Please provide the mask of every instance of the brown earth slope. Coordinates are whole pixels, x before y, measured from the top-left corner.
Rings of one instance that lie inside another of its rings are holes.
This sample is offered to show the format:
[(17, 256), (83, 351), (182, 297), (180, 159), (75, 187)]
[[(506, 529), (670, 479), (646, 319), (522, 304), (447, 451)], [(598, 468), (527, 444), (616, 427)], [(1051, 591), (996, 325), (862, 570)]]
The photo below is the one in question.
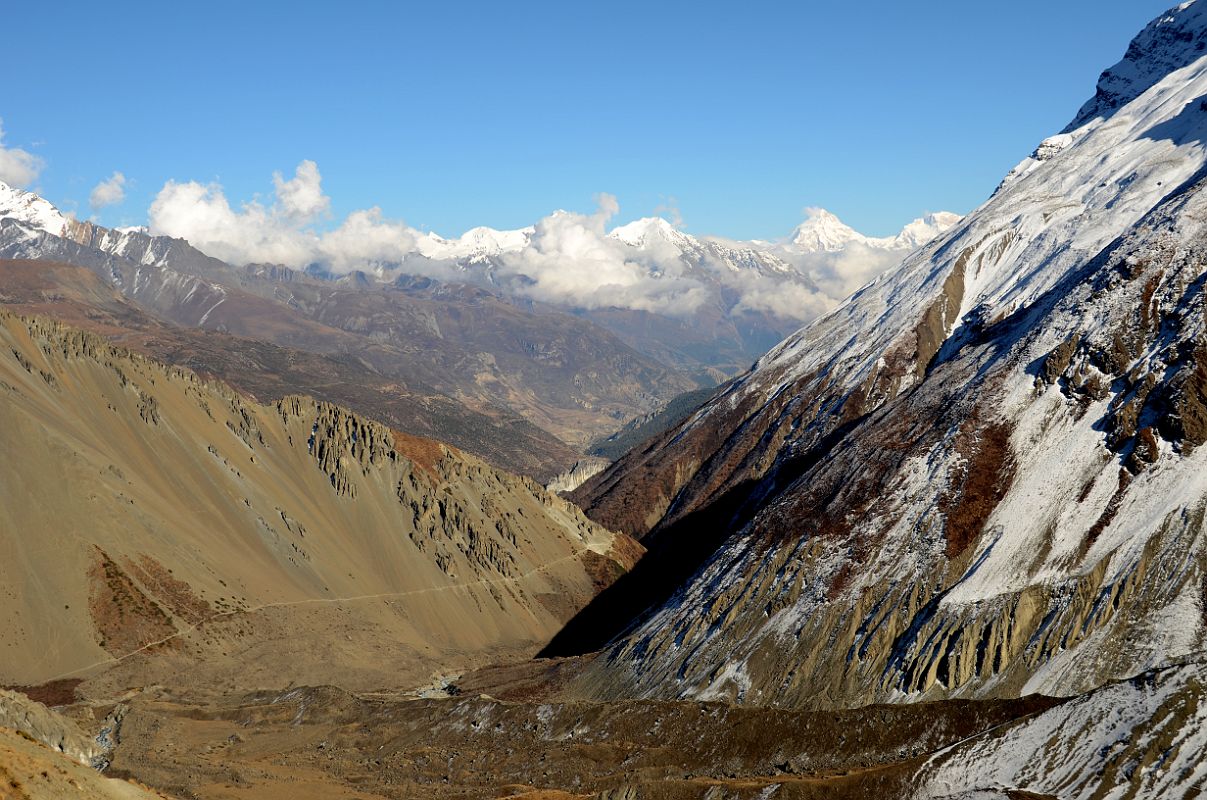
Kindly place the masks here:
[(450, 800), (521, 798), (528, 800), (742, 798), (891, 798), (912, 796), (912, 773), (933, 753), (967, 738), (1057, 706), (1051, 698), (878, 707), (834, 713), (798, 712), (728, 706), (720, 703), (622, 702), (609, 704), (565, 702), (513, 703), (487, 697), (403, 700), (387, 696), (360, 697), (333, 687), (300, 687), (199, 705), (161, 697), (134, 698), (128, 705), (112, 769), (172, 793), (216, 800), (317, 800), (338, 797)]
[(0, 611), (0, 685), (31, 685), (68, 677), (90, 678), (95, 689), (158, 682), (215, 689), (321, 681), (361, 688), (422, 682), (434, 671), (534, 653), (594, 593), (628, 565), (634, 548), (530, 480), (509, 475), (443, 445), (402, 435), (327, 403), (291, 396), (268, 406), (255, 405), (226, 387), (113, 347), (101, 338), (53, 322), (0, 313)]

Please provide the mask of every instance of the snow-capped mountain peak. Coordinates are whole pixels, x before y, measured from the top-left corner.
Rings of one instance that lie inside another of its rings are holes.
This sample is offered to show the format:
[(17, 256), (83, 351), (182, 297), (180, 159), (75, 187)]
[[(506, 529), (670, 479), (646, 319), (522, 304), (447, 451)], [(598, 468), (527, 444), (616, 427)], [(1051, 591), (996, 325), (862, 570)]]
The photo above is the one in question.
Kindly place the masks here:
[(789, 245), (792, 250), (804, 253), (832, 253), (841, 251), (854, 244), (878, 249), (893, 250), (913, 250), (928, 242), (954, 225), (961, 219), (960, 215), (949, 212), (939, 212), (928, 214), (909, 223), (897, 235), (886, 237), (870, 237), (860, 233), (844, 223), (834, 214), (824, 209), (816, 208), (808, 210), (808, 218), (792, 232)]
[(926, 215), (907, 224), (897, 236), (893, 237), (893, 249), (915, 249), (927, 243), (958, 223), (963, 218), (959, 215), (949, 212), (937, 212)]
[(845, 224), (835, 215), (824, 209), (816, 208), (808, 210), (808, 218), (793, 230), (791, 237), (791, 244), (798, 249), (808, 252), (838, 252), (853, 242), (862, 243), (868, 241), (868, 237), (864, 236)]
[(54, 235), (63, 235), (74, 220), (61, 212), (52, 204), (36, 194), (10, 186), (0, 181), (0, 218), (13, 219)]
[[(641, 287), (665, 304), (668, 297), (709, 297), (727, 309), (773, 309), (777, 315), (802, 321), (837, 303), (854, 288), (896, 264), (905, 255), (960, 219), (955, 214), (933, 214), (914, 221), (896, 236), (876, 239), (858, 233), (827, 211), (817, 209), (795, 232), (792, 242), (742, 241), (689, 235), (664, 218), (653, 215), (620, 225), (605, 233), (597, 218), (585, 225), (579, 215), (557, 211), (537, 225), (509, 231), (477, 226), (452, 239), (410, 228), (411, 237), (394, 258), (359, 267), (383, 282), (409, 272), (456, 282), (480, 283), (502, 291), (530, 297), (540, 276), (532, 273), (543, 265), (562, 275), (543, 296), (581, 304), (583, 287), (595, 285), (594, 266), (570, 285), (563, 280), (581, 254), (563, 248), (567, 242), (592, 242), (591, 254), (605, 258), (625, 277), (620, 284)], [(35, 231), (63, 238), (147, 265), (162, 265), (169, 242), (140, 227), (109, 229), (73, 219), (36, 194), (0, 185), (0, 219), (11, 218), (30, 236)], [(819, 263), (853, 245), (884, 252), (855, 254), (840, 277)], [(548, 236), (550, 230), (557, 227), (580, 228), (571, 237)], [(645, 304), (651, 301), (626, 295), (623, 302)], [(525, 251), (540, 251), (534, 259), (520, 257)], [(313, 275), (335, 275), (316, 267)]]
[(1096, 119), (1109, 117), (1118, 109), (1134, 100), (1161, 81), (1172, 72), (1194, 63), (1207, 52), (1207, 5), (1192, 0), (1184, 2), (1153, 20), (1131, 43), (1123, 59), (1103, 72), (1098, 81), (1096, 93), (1080, 110), (1064, 132), (1073, 131)]
[[(1202, 563), (1205, 476), (1203, 264), (1207, 263), (1207, 107), (1207, 4), (1187, 4), (1159, 19), (1134, 42), (1125, 61), (1144, 66), (1152, 46), (1172, 66), (1104, 123), (1095, 115), (1070, 136), (1047, 140), (1019, 175), (937, 242), (923, 247), (786, 340), (654, 445), (637, 448), (577, 495), (599, 518), (649, 536), (651, 553), (672, 553), (716, 513), (724, 543), (633, 630), (615, 639), (605, 652), (610, 686), (641, 697), (737, 698), (739, 702), (807, 702), (841, 693), (858, 704), (1017, 694), (1071, 695), (1164, 664), (1177, 664), (1203, 653), (1203, 576), (1187, 566)], [(641, 518), (650, 508), (670, 509), (663, 517)], [(1171, 789), (1148, 797), (1184, 796)], [(958, 506), (972, 523), (961, 528)]]
[(615, 228), (607, 235), (612, 238), (634, 247), (641, 248), (659, 241), (672, 243), (682, 249), (691, 247), (696, 244), (693, 238), (677, 229), (668, 221), (660, 217), (646, 217)]
[(428, 258), (445, 260), (480, 259), (520, 250), (527, 245), (534, 231), (533, 226), (515, 230), (501, 230), (480, 226), (467, 231), (457, 238), (448, 239), (433, 233), (426, 233), (419, 237), (416, 246), (419, 252)]

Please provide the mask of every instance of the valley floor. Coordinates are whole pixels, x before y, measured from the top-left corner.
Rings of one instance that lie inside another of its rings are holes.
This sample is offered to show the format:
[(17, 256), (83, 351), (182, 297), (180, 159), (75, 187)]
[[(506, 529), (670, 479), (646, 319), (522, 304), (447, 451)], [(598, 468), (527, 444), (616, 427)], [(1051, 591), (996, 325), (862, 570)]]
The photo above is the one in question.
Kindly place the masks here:
[[(168, 689), (150, 688), (125, 698), (120, 737), (110, 774), (136, 778), (174, 796), (220, 800), (251, 799), (520, 798), (547, 800), (595, 797), (618, 798), (877, 797), (910, 796), (912, 775), (936, 751), (1061, 705), (1051, 698), (873, 707), (839, 712), (810, 712), (738, 707), (717, 703), (642, 701), (583, 703), (560, 696), (559, 688), (576, 663), (544, 662), (485, 670), (459, 678), (445, 697), (417, 698), (407, 693), (352, 694), (333, 687), (304, 687), (232, 697), (177, 697)], [(113, 711), (107, 703), (76, 710), (101, 717)]]
[[(1109, 684), (1084, 695), (890, 704), (824, 711), (736, 705), (720, 702), (636, 700), (591, 703), (574, 696), (574, 679), (582, 675), (582, 659), (532, 660), (451, 675), (419, 689), (353, 693), (333, 686), (289, 686), (274, 690), (223, 693), (149, 685), (104, 698), (89, 683), (63, 682), (0, 695), (0, 799), (182, 797), (197, 800), (459, 800), (512, 798), (530, 800), (765, 800), (769, 798), (928, 798), (932, 800), (1013, 800), (1198, 797), (1207, 781), (1207, 661), (1200, 658)], [(60, 704), (52, 712), (24, 696)], [(87, 766), (104, 767), (104, 778)]]

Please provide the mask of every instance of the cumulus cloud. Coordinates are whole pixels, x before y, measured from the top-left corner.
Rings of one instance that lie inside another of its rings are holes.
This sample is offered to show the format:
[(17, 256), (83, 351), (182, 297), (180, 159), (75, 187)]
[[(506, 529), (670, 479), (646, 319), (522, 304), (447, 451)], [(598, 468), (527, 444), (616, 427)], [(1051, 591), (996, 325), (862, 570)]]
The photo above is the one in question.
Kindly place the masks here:
[(322, 260), (333, 272), (342, 272), (396, 263), (414, 250), (417, 242), (416, 232), (401, 222), (393, 222), (383, 219), (381, 209), (374, 208), (352, 212), (339, 227), (322, 235), (317, 245)]
[(792, 265), (792, 274), (783, 276), (775, 276), (757, 273), (740, 273), (728, 277), (727, 284), (736, 290), (739, 297), (734, 312), (763, 312), (802, 322), (807, 322), (832, 310), (853, 293), (899, 263), (906, 254), (899, 250), (888, 250), (851, 243), (841, 251), (813, 253), (793, 253), (777, 248), (772, 251)]
[(647, 249), (641, 251), (607, 235), (606, 225), (620, 209), (615, 197), (603, 193), (598, 199), (598, 209), (591, 215), (562, 211), (553, 213), (538, 222), (526, 248), (500, 257), (503, 276), (524, 277), (519, 290), (534, 299), (568, 304), (584, 308), (618, 307), (666, 313), (689, 313), (709, 299), (710, 293), (701, 283), (685, 274), (686, 266), (673, 248), (660, 252)]
[(804, 322), (826, 313), (836, 306), (840, 299), (829, 295), (810, 282), (787, 277), (775, 277), (754, 273), (745, 273), (732, 276), (727, 282), (730, 288), (736, 290), (738, 300), (732, 309), (732, 313), (767, 313), (790, 320)]
[(94, 211), (102, 208), (120, 203), (125, 199), (125, 188), (126, 178), (120, 171), (116, 171), (108, 178), (98, 183), (92, 190), (89, 197), (89, 204)]
[(800, 322), (807, 322), (832, 310), (850, 295), (901, 262), (909, 250), (872, 246), (858, 240), (851, 240), (836, 251), (808, 251), (789, 243), (746, 242), (710, 237), (707, 241), (740, 251), (744, 249), (778, 259), (781, 265), (780, 270), (727, 269), (714, 265), (717, 280), (738, 297), (733, 312), (768, 313)]
[(4, 145), (3, 119), (0, 119), (0, 181), (18, 188), (26, 188), (37, 179), (45, 165), (42, 159), (20, 148), (11, 148)]
[(871, 247), (858, 243), (851, 243), (838, 252), (813, 254), (797, 258), (797, 267), (805, 272), (824, 294), (834, 300), (835, 304), (899, 263), (907, 253), (900, 250), (889, 250)]
[(279, 172), (273, 175), (274, 193), (268, 205), (254, 199), (234, 209), (219, 184), (168, 181), (152, 203), (149, 213), (149, 228), (152, 234), (183, 238), (210, 255), (234, 263), (266, 262), (297, 268), (318, 264), (338, 273), (396, 263), (415, 250), (416, 232), (404, 224), (384, 219), (379, 207), (354, 212), (333, 230), (318, 230), (313, 224), (330, 211), (330, 199), (322, 191), (320, 170), (312, 160), (299, 163), (292, 178), (286, 180)]
[(294, 178), (285, 181), (280, 172), (273, 173), (273, 180), (276, 199), (282, 214), (290, 219), (302, 222), (308, 222), (330, 211), (330, 200), (321, 190), (321, 176), (316, 163), (311, 160), (304, 160), (296, 167)]
[(238, 210), (232, 208), (220, 185), (169, 181), (156, 196), (149, 210), (149, 229), (152, 234), (183, 238), (210, 255), (234, 263), (269, 262), (300, 268), (311, 263), (317, 247), (317, 235), (298, 226), (284, 215), (256, 201), (247, 202)]

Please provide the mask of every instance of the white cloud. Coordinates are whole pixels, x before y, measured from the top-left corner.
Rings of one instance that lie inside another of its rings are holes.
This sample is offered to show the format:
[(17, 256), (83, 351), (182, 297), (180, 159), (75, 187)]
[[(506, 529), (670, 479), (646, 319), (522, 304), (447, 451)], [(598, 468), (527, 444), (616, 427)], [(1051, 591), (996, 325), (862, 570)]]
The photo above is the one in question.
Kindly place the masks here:
[(853, 293), (899, 263), (908, 252), (900, 250), (887, 250), (852, 242), (841, 251), (801, 253), (781, 248), (770, 248), (771, 252), (792, 265), (792, 275), (775, 276), (753, 272), (732, 273), (723, 279), (740, 297), (734, 311), (764, 312), (802, 322), (807, 322), (832, 310)]
[(282, 213), (289, 218), (302, 222), (308, 222), (330, 210), (330, 199), (322, 193), (321, 178), (316, 162), (309, 160), (304, 160), (296, 167), (294, 179), (284, 180), (280, 172), (274, 172), (273, 179), (276, 199)]
[(403, 223), (384, 219), (380, 208), (354, 211), (334, 230), (318, 230), (313, 223), (330, 210), (330, 199), (322, 192), (320, 171), (314, 161), (305, 160), (297, 166), (294, 177), (286, 181), (279, 172), (273, 175), (274, 193), (270, 206), (254, 200), (233, 209), (220, 185), (168, 181), (152, 203), (149, 214), (150, 233), (183, 238), (209, 255), (238, 264), (258, 262), (280, 264), (298, 269), (317, 263), (337, 273), (397, 264), (416, 249), (416, 231)]
[(210, 255), (234, 263), (269, 262), (300, 268), (310, 264), (316, 251), (317, 237), (255, 201), (246, 203), (238, 212), (231, 207), (221, 187), (216, 184), (205, 185), (195, 182), (179, 183), (168, 181), (150, 206), (149, 227), (151, 234), (183, 238)]
[(321, 235), (318, 245), (320, 260), (336, 273), (396, 263), (415, 250), (417, 239), (416, 231), (402, 223), (383, 220), (381, 209), (374, 208), (352, 212), (339, 227)]
[(125, 199), (125, 189), (126, 177), (119, 171), (115, 171), (109, 178), (98, 183), (92, 190), (89, 197), (89, 205), (95, 210), (120, 203)]
[(676, 198), (672, 196), (666, 198), (653, 209), (653, 215), (664, 218), (676, 229), (680, 229), (684, 227), (684, 220)]
[[(587, 214), (558, 210), (537, 222), (523, 247), (494, 254), (490, 261), (459, 265), (447, 260), (423, 258), (418, 251), (422, 234), (401, 221), (386, 220), (378, 207), (353, 212), (331, 229), (317, 227), (330, 211), (331, 201), (322, 191), (320, 171), (313, 161), (302, 161), (288, 181), (279, 172), (273, 175), (274, 193), (266, 203), (254, 200), (234, 209), (219, 185), (168, 181), (150, 206), (150, 232), (181, 237), (213, 256), (236, 263), (266, 262), (301, 268), (317, 263), (338, 274), (362, 269), (387, 274), (422, 274), (436, 279), (488, 283), (501, 290), (540, 301), (586, 309), (615, 307), (686, 316), (711, 303), (741, 312), (766, 313), (804, 322), (828, 311), (861, 286), (899, 262), (904, 253), (852, 243), (839, 252), (803, 252), (798, 248), (762, 243), (712, 241), (745, 251), (737, 268), (705, 255), (702, 262), (689, 264), (681, 256), (682, 237), (669, 226), (648, 221), (638, 247), (607, 234), (610, 223), (620, 210), (615, 196), (599, 195), (597, 211)], [(778, 266), (757, 262), (758, 251), (779, 258)]]
[(901, 261), (909, 251), (876, 248), (857, 243), (851, 243), (838, 252), (811, 254), (797, 258), (797, 268), (803, 271), (827, 297), (832, 298), (835, 305)]
[(751, 273), (741, 282), (738, 304), (733, 307), (733, 313), (748, 312), (762, 312), (792, 320), (804, 322), (826, 313), (834, 308), (839, 300), (812, 286), (787, 279), (778, 279)]
[(45, 165), (42, 159), (22, 149), (5, 147), (4, 140), (3, 120), (0, 118), (0, 181), (18, 188), (26, 188), (37, 179)]
[(614, 196), (602, 194), (597, 211), (590, 215), (559, 211), (538, 221), (527, 248), (499, 257), (503, 275), (524, 278), (517, 285), (519, 291), (535, 299), (586, 308), (617, 307), (677, 314), (691, 313), (710, 298), (710, 292), (701, 283), (685, 275), (685, 265), (674, 248), (640, 251), (606, 235), (606, 224), (620, 209)]

